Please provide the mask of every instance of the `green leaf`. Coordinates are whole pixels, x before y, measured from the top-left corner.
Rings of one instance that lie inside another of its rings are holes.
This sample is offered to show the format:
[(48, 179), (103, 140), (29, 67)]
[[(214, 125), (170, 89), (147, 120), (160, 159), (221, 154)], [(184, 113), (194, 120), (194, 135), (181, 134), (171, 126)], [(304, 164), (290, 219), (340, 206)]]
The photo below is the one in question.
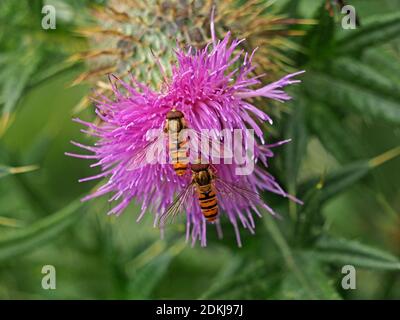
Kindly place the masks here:
[[(285, 137), (292, 140), (286, 145), (284, 150), (285, 170), (287, 178), (287, 182), (288, 190), (291, 195), (296, 196), (296, 190), (298, 174), (303, 158), (306, 154), (307, 142), (307, 132), (304, 113), (305, 109), (304, 100), (299, 100), (289, 118), (286, 128)], [(289, 212), (292, 219), (296, 219), (297, 207), (296, 203), (291, 201), (289, 204)]]
[(297, 253), (295, 256), (296, 263), (303, 272), (304, 276), (312, 289), (312, 295), (307, 291), (293, 274), (294, 273), (287, 273), (283, 281), (281, 289), (283, 299), (323, 299), (328, 300), (337, 299), (341, 299), (338, 293), (337, 293), (333, 282), (325, 273), (320, 262), (314, 258), (311, 254), (303, 253)]
[(33, 171), (38, 169), (39, 167), (35, 165), (31, 165), (18, 167), (13, 167), (2, 165), (0, 165), (0, 178), (6, 177), (6, 176), (14, 174), (24, 173)]
[(371, 83), (369, 88), (360, 83), (355, 82), (350, 79), (341, 79), (326, 73), (310, 71), (304, 79), (303, 86), (310, 98), (334, 106), (346, 112), (351, 111), (359, 113), (363, 117), (367, 116), (384, 119), (396, 123), (400, 123), (400, 99), (391, 97), (378, 91), (372, 90), (374, 83)]
[(234, 278), (235, 274), (239, 272), (240, 269), (243, 265), (243, 257), (233, 257), (233, 259), (223, 268), (216, 274), (215, 279), (212, 283), (210, 287), (201, 295), (199, 299), (209, 299), (224, 293), (226, 289)]
[(138, 270), (133, 280), (129, 285), (130, 289), (129, 299), (148, 299), (156, 285), (158, 284), (165, 274), (172, 260), (172, 256), (166, 253), (157, 257), (145, 266)]
[(169, 248), (166, 248), (165, 244), (160, 240), (153, 244), (149, 249), (134, 260), (135, 264), (131, 263), (128, 265), (132, 265), (137, 268), (134, 270), (133, 277), (128, 286), (128, 294), (127, 298), (132, 299), (147, 299), (151, 298), (151, 294), (156, 286), (163, 278), (167, 271), (172, 260), (181, 252), (186, 245), (184, 242), (177, 242)]
[(375, 66), (379, 66), (379, 70), (380, 74), (387, 78), (396, 83), (400, 83), (400, 63), (393, 63), (395, 59), (399, 59), (398, 58), (395, 53), (388, 52), (383, 48), (378, 48), (374, 49), (371, 49), (362, 54), (361, 60), (364, 65)]
[(321, 260), (339, 265), (344, 265), (348, 264), (364, 268), (382, 270), (400, 270), (400, 259), (392, 254), (376, 248), (351, 240), (334, 238), (335, 237), (323, 236), (316, 244), (314, 252), (315, 257)]
[(36, 87), (41, 84), (54, 78), (60, 75), (73, 70), (81, 68), (81, 64), (77, 63), (71, 64), (73, 63), (65, 62), (58, 62), (60, 63), (55, 63), (49, 66), (44, 66), (37, 71), (34, 76), (32, 76), (31, 80), (28, 85), (27, 89), (31, 89)]
[(216, 276), (209, 289), (208, 289), (201, 295), (199, 299), (237, 299), (252, 298), (251, 294), (260, 289), (263, 293), (265, 291), (266, 281), (260, 281), (260, 279), (264, 279), (267, 275), (265, 262), (260, 260), (254, 261), (250, 264), (244, 261), (244, 259), (238, 257), (229, 262)]
[(278, 11), (284, 15), (297, 16), (299, 15), (298, 10), (299, 12), (299, 1), (297, 0), (290, 0)]
[(400, 147), (396, 147), (372, 159), (354, 162), (339, 169), (325, 176), (311, 179), (300, 186), (299, 191), (300, 197), (303, 201), (304, 205), (301, 209), (295, 229), (296, 245), (308, 245), (315, 240), (316, 237), (320, 235), (324, 222), (324, 218), (321, 214), (321, 208), (326, 202), (357, 182), (362, 178), (367, 175), (370, 170), (400, 155)]
[[(328, 175), (325, 181), (319, 181), (316, 185), (317, 188), (322, 188), (319, 201), (324, 202), (332, 198), (343, 190), (357, 182), (367, 174), (371, 170), (399, 156), (400, 156), (400, 147), (396, 147), (376, 157), (369, 160), (361, 160), (345, 166), (338, 170)], [(315, 180), (307, 183), (309, 184), (316, 183), (316, 178)]]
[(0, 260), (2, 260), (22, 254), (28, 251), (32, 251), (42, 245), (48, 243), (52, 239), (57, 236), (76, 221), (82, 211), (80, 209), (83, 205), (82, 201), (76, 200), (66, 207), (57, 212), (38, 221), (29, 226), (4, 233), (0, 235)]
[(352, 185), (358, 181), (367, 174), (371, 167), (369, 161), (363, 160), (365, 161), (358, 161), (345, 166), (329, 174), (325, 177), (320, 177), (311, 179), (301, 185), (300, 189), (305, 196), (310, 190), (314, 189), (321, 190), (318, 193), (318, 199), (321, 204), (332, 198), (341, 192), (348, 187)]
[(7, 217), (0, 216), (0, 226), (10, 227), (19, 228), (17, 227), (21, 227), (25, 224), (22, 221)]
[(4, 101), (3, 114), (10, 114), (14, 109), (23, 93), (23, 91), (28, 84), (32, 75), (36, 69), (41, 57), (35, 49), (30, 49), (32, 50), (20, 54), (18, 53), (8, 56), (8, 59), (0, 65), (2, 70), (0, 74), (0, 79), (2, 79), (2, 85), (0, 93), (1, 97), (0, 101)]
[(327, 151), (340, 162), (344, 163), (355, 160), (361, 152), (359, 143), (356, 135), (332, 109), (328, 106), (324, 106), (315, 102), (310, 102), (310, 111), (308, 117), (308, 123), (312, 133), (316, 136)]
[[(378, 70), (367, 64), (359, 62), (358, 60), (347, 57), (343, 58), (339, 58), (329, 65), (327, 69), (332, 76), (355, 84), (365, 90), (371, 91), (382, 96), (386, 96), (400, 103), (400, 85), (399, 81), (393, 81), (384, 74), (382, 74), (381, 69)], [(396, 63), (392, 61), (393, 68), (395, 68)]]
[(39, 24), (41, 21), (43, 17), (43, 16), (41, 13), (41, 11), (44, 5), (43, 0), (32, 0), (28, 2), (30, 10), (31, 10), (34, 21), (35, 21)]
[(321, 194), (321, 188), (315, 188), (309, 190), (305, 195), (303, 199), (304, 205), (298, 214), (298, 218), (296, 222), (295, 229), (295, 238), (294, 245), (297, 247), (302, 247), (311, 245), (320, 234), (322, 232), (325, 221), (325, 219), (322, 214), (321, 206), (322, 206), (320, 198)]
[(367, 19), (363, 20), (363, 26), (359, 28), (340, 39), (337, 43), (337, 49), (339, 54), (347, 54), (364, 50), (392, 40), (400, 36), (400, 12), (387, 14), (376, 16), (368, 22)]
[(324, 4), (322, 4), (316, 14), (315, 19), (320, 22), (313, 27), (304, 38), (302, 45), (306, 49), (308, 54), (306, 59), (309, 59), (313, 61), (319, 61), (323, 60), (332, 55), (334, 43), (335, 29), (335, 24), (333, 19), (325, 8)]
[(267, 229), (278, 248), (291, 274), (298, 284), (299, 287), (301, 287), (306, 296), (313, 299), (317, 298), (312, 285), (309, 278), (305, 275), (301, 266), (299, 265), (295, 255), (292, 251), (285, 238), (281, 231), (277, 225), (273, 217), (266, 213), (263, 220)]
[(292, 141), (286, 145), (284, 150), (285, 156), (285, 170), (288, 181), (289, 191), (291, 193), (295, 192), (295, 187), (297, 183), (297, 179), (300, 166), (303, 158), (306, 153), (307, 141), (307, 135), (305, 119), (304, 112), (305, 107), (303, 101), (296, 101), (296, 105), (293, 111), (290, 115), (286, 128), (285, 135), (286, 139), (291, 139)]

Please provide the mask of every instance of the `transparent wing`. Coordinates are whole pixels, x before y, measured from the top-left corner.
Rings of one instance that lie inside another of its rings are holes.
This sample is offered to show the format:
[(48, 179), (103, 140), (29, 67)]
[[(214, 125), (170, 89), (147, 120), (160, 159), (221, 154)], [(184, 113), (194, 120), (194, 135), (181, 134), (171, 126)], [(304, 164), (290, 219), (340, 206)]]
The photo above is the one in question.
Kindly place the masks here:
[[(150, 163), (149, 160), (160, 160), (158, 159), (149, 159), (151, 155), (152, 156), (155, 155), (156, 157), (160, 157), (160, 154), (156, 155), (154, 154), (154, 150), (157, 146), (161, 146), (165, 148), (165, 139), (166, 137), (164, 133), (162, 132), (159, 136), (145, 144), (141, 149), (137, 151), (133, 157), (130, 160), (127, 166), (127, 171), (130, 171), (138, 169)], [(161, 150), (163, 150), (162, 147)]]
[(240, 198), (248, 202), (249, 200), (255, 203), (259, 203), (260, 204), (263, 202), (259, 194), (256, 192), (235, 184), (231, 182), (228, 182), (220, 178), (216, 177), (214, 181), (218, 182), (219, 186), (217, 184), (216, 187), (217, 191), (225, 196), (226, 196), (233, 200)]
[(187, 200), (190, 195), (193, 195), (194, 188), (194, 184), (192, 181), (186, 188), (181, 191), (168, 208), (160, 217), (158, 222), (159, 226), (164, 226), (167, 221), (167, 220), (171, 218), (171, 222), (182, 209)]

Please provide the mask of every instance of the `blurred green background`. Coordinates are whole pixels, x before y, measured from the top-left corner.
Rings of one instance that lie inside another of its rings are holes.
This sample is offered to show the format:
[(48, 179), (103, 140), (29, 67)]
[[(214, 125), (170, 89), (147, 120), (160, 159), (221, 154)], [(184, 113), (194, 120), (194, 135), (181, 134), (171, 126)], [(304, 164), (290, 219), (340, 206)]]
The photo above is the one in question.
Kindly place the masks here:
[[(295, 98), (276, 116), (271, 139), (292, 138), (292, 143), (276, 150), (271, 169), (285, 188), (305, 201), (305, 206), (296, 206), (283, 199), (266, 194), (265, 198), (284, 218), (276, 221), (267, 215), (257, 221), (256, 235), (241, 230), (243, 248), (237, 248), (231, 225), (223, 223), (224, 239), (218, 240), (210, 227), (207, 248), (191, 247), (184, 242), (184, 224), (172, 225), (162, 241), (149, 215), (139, 224), (135, 223), (139, 208), (133, 203), (120, 218), (105, 216), (110, 206), (104, 198), (82, 204), (79, 200), (94, 187), (94, 183), (78, 184), (77, 179), (93, 174), (88, 161), (66, 157), (63, 152), (76, 150), (69, 144), (70, 140), (92, 143), (90, 139), (79, 132), (80, 126), (71, 121), (73, 108), (90, 89), (85, 85), (70, 87), (71, 83), (86, 65), (68, 63), (67, 58), (72, 54), (86, 49), (88, 45), (74, 30), (89, 23), (89, 6), (102, 5), (104, 1), (76, 1), (1, 0), (0, 5), (0, 172), (0, 299), (199, 299), (400, 299), (400, 161), (398, 157), (400, 144), (400, 4), (398, 0), (367, 0), (347, 1), (356, 8), (362, 26), (355, 30), (342, 30), (339, 12), (333, 17), (324, 9), (324, 0), (276, 1), (278, 9), (290, 16), (317, 19), (319, 24), (304, 27), (308, 35), (296, 40), (304, 50), (292, 54), (297, 68), (307, 70), (303, 83), (291, 92)], [(43, 30), (41, 8), (46, 3), (53, 4), (59, 13), (56, 30)], [(357, 272), (357, 290), (344, 290), (341, 286), (343, 265), (354, 265)], [(57, 290), (44, 290), (41, 286), (43, 265), (55, 265), (57, 277)], [(14, 167), (38, 165), (35, 171), (15, 174)], [(94, 110), (86, 110), (78, 116), (91, 119)]]

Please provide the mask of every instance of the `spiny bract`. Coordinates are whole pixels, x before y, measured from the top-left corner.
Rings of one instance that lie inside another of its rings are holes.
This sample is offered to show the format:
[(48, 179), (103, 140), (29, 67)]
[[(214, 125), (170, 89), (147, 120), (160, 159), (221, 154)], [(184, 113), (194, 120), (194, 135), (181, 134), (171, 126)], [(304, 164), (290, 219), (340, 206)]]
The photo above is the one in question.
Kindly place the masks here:
[[(242, 39), (246, 38), (245, 49), (249, 51), (257, 47), (259, 51), (254, 60), (258, 74), (266, 73), (268, 81), (287, 73), (291, 62), (286, 53), (297, 47), (287, 36), (304, 34), (299, 30), (295, 30), (292, 26), (310, 23), (310, 20), (292, 19), (280, 14), (275, 14), (274, 2), (254, 0), (241, 3), (236, 0), (221, 1), (201, 0), (110, 0), (107, 6), (94, 10), (95, 25), (81, 31), (90, 41), (90, 50), (76, 55), (72, 59), (85, 60), (89, 70), (78, 77), (74, 83), (88, 82), (96, 86), (100, 92), (112, 95), (111, 88), (104, 75), (111, 73), (126, 81), (131, 73), (140, 81), (158, 90), (162, 82), (162, 77), (156, 65), (154, 55), (158, 58), (163, 65), (167, 66), (174, 57), (174, 51), (177, 47), (188, 46), (201, 49), (211, 40), (210, 27), (211, 14), (214, 9), (216, 35), (221, 38), (230, 30), (235, 38)], [(76, 112), (89, 105), (89, 100), (86, 96), (76, 108)]]

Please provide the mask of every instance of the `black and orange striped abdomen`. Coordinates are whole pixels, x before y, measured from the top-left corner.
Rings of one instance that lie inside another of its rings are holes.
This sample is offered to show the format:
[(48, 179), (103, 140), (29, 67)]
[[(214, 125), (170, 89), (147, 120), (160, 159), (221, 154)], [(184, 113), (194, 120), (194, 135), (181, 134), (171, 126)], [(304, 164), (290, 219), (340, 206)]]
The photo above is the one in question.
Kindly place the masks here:
[(186, 171), (188, 167), (188, 163), (189, 161), (187, 153), (187, 149), (185, 146), (187, 142), (188, 141), (170, 141), (169, 144), (169, 150), (172, 164), (175, 171), (178, 176), (182, 176)]
[(198, 185), (197, 187), (198, 197), (200, 205), (201, 210), (207, 221), (211, 222), (215, 221), (218, 215), (218, 205), (217, 200), (216, 193), (213, 186), (210, 184), (209, 184), (202, 186)]

